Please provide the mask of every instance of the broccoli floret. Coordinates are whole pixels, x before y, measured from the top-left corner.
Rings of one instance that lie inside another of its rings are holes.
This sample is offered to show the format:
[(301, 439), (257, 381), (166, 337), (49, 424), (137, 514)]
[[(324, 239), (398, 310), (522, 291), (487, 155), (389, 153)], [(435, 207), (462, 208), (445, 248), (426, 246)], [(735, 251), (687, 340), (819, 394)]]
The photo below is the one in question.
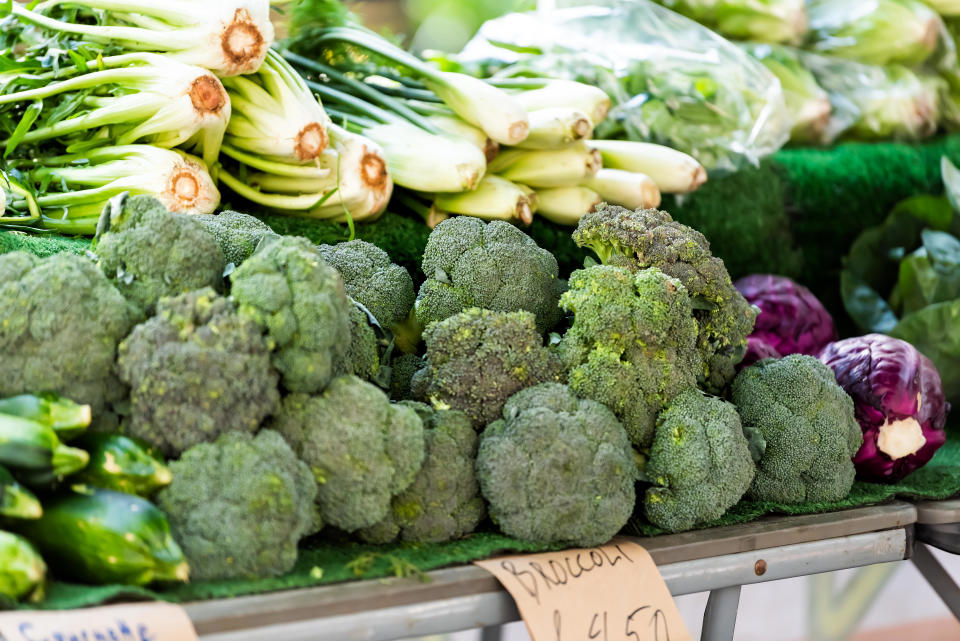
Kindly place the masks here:
[(416, 316), (422, 326), (445, 319), (468, 308), (475, 307), (504, 312), (524, 310), (535, 314), (538, 331), (542, 333), (553, 327), (559, 319), (558, 299), (565, 283), (558, 277), (558, 265), (552, 254), (538, 247), (532, 239), (514, 226), (502, 221), (484, 222), (476, 218), (461, 216), (442, 221), (430, 234), (424, 254), (422, 266), (427, 278), (419, 290), (416, 302)]
[(378, 339), (373, 327), (369, 323), (369, 318), (366, 312), (358, 306), (354, 305), (350, 311), (351, 331), (351, 336), (347, 351), (334, 365), (335, 375), (355, 375), (364, 380), (376, 381), (381, 369)]
[(523, 390), (509, 399), (503, 410), (503, 418), (491, 424), (481, 435), (476, 469), (483, 496), (488, 501), (491, 518), (507, 535), (535, 541), (591, 546), (605, 543), (626, 524), (634, 509), (637, 469), (627, 434), (612, 412), (597, 402), (577, 398), (568, 387), (555, 383), (547, 383)]
[(239, 432), (227, 432), (214, 442), (195, 445), (170, 465), (173, 475), (172, 484), (157, 495), (157, 504), (167, 514), (175, 538), (181, 546), (189, 562), (192, 578), (201, 580), (235, 578), (253, 579), (283, 574), (292, 569), (297, 559), (297, 546), (300, 539), (314, 530), (316, 514), (314, 505), (317, 487), (308, 466), (299, 460), (284, 439), (274, 431), (263, 430), (256, 436)]
[(411, 387), (412, 380), (415, 374), (424, 367), (424, 362), (422, 358), (414, 354), (403, 354), (391, 360), (390, 395), (391, 399), (395, 401), (413, 400), (413, 393)]
[(141, 195), (128, 198), (120, 204), (105, 208), (92, 248), (99, 258), (98, 262), (104, 273), (125, 297), (150, 314), (161, 297), (173, 296), (209, 286), (218, 291), (223, 291), (223, 276), (226, 260), (216, 240), (194, 216), (170, 212), (160, 201), (150, 196)]
[(676, 396), (660, 415), (644, 474), (654, 484), (645, 491), (644, 512), (650, 522), (668, 531), (681, 531), (719, 518), (745, 494), (754, 478), (755, 467), (739, 417), (734, 406), (718, 398), (705, 396), (695, 388)]
[(194, 217), (217, 241), (224, 255), (226, 262), (238, 266), (252, 255), (264, 237), (276, 235), (270, 227), (259, 219), (250, 215), (228, 210), (216, 215), (199, 215)]
[(578, 395), (606, 404), (623, 423), (633, 444), (641, 448), (647, 447), (652, 439), (657, 413), (677, 394), (696, 385), (702, 362), (696, 345), (698, 329), (686, 287), (654, 267), (633, 273), (615, 266), (596, 265), (571, 274), (570, 288), (561, 298), (561, 307), (574, 314), (573, 322), (557, 348), (570, 370), (568, 384)]
[(412, 485), (393, 499), (388, 517), (370, 528), (360, 531), (361, 538), (371, 543), (387, 543), (398, 539), (409, 542), (439, 542), (461, 537), (473, 531), (486, 514), (485, 505), (479, 494), (479, 488), (474, 469), (477, 451), (477, 437), (468, 417), (460, 411), (437, 411), (422, 403), (406, 402), (399, 404), (415, 410), (423, 423), (425, 431), (425, 460)]
[(136, 327), (119, 347), (118, 368), (121, 377), (131, 388), (130, 417), (123, 427), (126, 432), (173, 456), (201, 442), (213, 441), (222, 433), (232, 431), (255, 432), (264, 418), (275, 410), (279, 402), (278, 376), (271, 365), (269, 347), (258, 324), (237, 314), (231, 301), (207, 288), (159, 301), (156, 316)]
[(402, 343), (406, 351), (410, 351), (419, 341), (419, 331), (414, 335), (408, 335), (406, 321), (412, 312), (415, 296), (413, 281), (406, 269), (392, 263), (387, 252), (370, 243), (360, 239), (334, 245), (320, 245), (319, 249), (324, 258), (341, 274), (347, 294), (366, 308), (383, 328), (388, 329), (396, 335), (398, 343)]
[(314, 245), (304, 237), (265, 238), (256, 252), (231, 274), (231, 296), (238, 303), (240, 314), (253, 319), (265, 328), (275, 347), (273, 364), (281, 372), (283, 387), (292, 392), (316, 393), (327, 385), (347, 352), (351, 341), (351, 311), (353, 307), (345, 293), (342, 280), (337, 272), (325, 262)]
[(321, 395), (292, 394), (286, 397), (272, 424), (288, 441), (301, 459), (309, 465), (319, 485), (317, 500), (324, 522), (349, 532), (372, 526), (387, 516), (392, 498), (409, 487), (425, 459), (423, 423), (412, 408), (391, 404), (384, 393), (373, 385), (353, 376), (342, 376), (334, 379)]
[(108, 404), (123, 398), (126, 391), (113, 372), (118, 343), (140, 319), (140, 311), (123, 297), (91, 260), (81, 256), (64, 253), (41, 259), (22, 251), (0, 255), (0, 397), (47, 390), (91, 406), (94, 417), (101, 417)]
[(573, 236), (578, 245), (589, 248), (596, 253), (604, 264), (617, 265), (634, 271), (654, 266), (678, 280), (686, 287), (694, 305), (694, 312), (699, 328), (698, 345), (702, 355), (703, 368), (698, 379), (707, 390), (718, 392), (723, 390), (735, 375), (735, 366), (745, 355), (747, 337), (752, 331), (757, 312), (734, 287), (723, 261), (712, 255), (706, 238), (694, 229), (673, 221), (668, 213), (653, 209), (632, 211), (622, 207), (603, 205), (582, 218)]
[(544, 346), (536, 329), (534, 315), (527, 311), (497, 312), (473, 308), (426, 327), (424, 334), (426, 344), (425, 367), (414, 376), (410, 386), (415, 399), (429, 402), (438, 408), (464, 411), (478, 430), (498, 418), (507, 399), (521, 389), (545, 382), (560, 380), (564, 369), (558, 357)]
[(862, 444), (862, 433), (854, 415), (853, 401), (836, 382), (833, 371), (814, 357), (803, 355), (791, 355), (781, 359), (766, 359), (741, 371), (733, 382), (731, 394), (745, 427), (755, 428), (765, 440), (766, 446), (748, 495), (750, 499), (786, 503), (837, 501), (846, 497), (852, 486), (855, 473), (852, 458)]

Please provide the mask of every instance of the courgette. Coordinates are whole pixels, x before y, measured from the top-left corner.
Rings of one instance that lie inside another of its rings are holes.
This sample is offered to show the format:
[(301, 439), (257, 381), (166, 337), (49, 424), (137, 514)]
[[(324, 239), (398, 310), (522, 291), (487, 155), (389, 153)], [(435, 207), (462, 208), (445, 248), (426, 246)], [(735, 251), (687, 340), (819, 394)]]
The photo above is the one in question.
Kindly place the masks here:
[(0, 467), (0, 516), (9, 518), (28, 519), (38, 519), (42, 514), (42, 507), (36, 496), (17, 482), (7, 469)]
[(173, 537), (165, 514), (147, 500), (133, 495), (101, 489), (86, 488), (58, 494), (45, 503), (43, 516), (39, 520), (17, 522), (13, 528), (35, 544), (60, 577), (90, 584), (112, 584), (145, 585), (158, 581), (187, 581), (189, 574), (189, 567), (178, 544)]
[(53, 393), (25, 394), (0, 400), (0, 413), (36, 421), (53, 428), (61, 442), (67, 442), (85, 432), (92, 419), (90, 405), (82, 405)]
[(14, 601), (24, 599), (38, 602), (42, 597), (46, 574), (46, 564), (34, 547), (25, 539), (11, 532), (0, 531), (0, 595)]
[(78, 471), (87, 465), (89, 457), (85, 451), (63, 445), (54, 430), (50, 426), (28, 419), (0, 413), (0, 465), (5, 465), (15, 472), (22, 470), (30, 476), (48, 473), (55, 478), (61, 478)]
[(114, 434), (88, 433), (78, 438), (73, 444), (83, 449), (91, 456), (87, 466), (75, 476), (71, 477), (71, 482), (82, 483), (94, 487), (118, 491), (148, 497), (172, 481), (172, 475), (169, 468), (160, 460), (152, 454), (149, 446), (129, 437)]

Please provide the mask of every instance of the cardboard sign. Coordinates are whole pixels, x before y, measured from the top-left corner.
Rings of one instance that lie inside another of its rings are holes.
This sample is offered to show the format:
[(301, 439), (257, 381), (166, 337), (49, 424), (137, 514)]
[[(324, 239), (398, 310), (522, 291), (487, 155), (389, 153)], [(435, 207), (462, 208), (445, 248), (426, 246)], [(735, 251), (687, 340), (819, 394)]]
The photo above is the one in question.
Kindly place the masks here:
[(642, 547), (630, 541), (615, 541), (602, 547), (587, 549), (573, 549), (560, 552), (502, 557), (474, 563), (493, 574), (513, 597), (533, 641), (692, 641), (666, 585), (648, 552)]
[(167, 603), (144, 603), (65, 611), (21, 611), (0, 613), (0, 633), (6, 641), (197, 641), (197, 635), (191, 621), (182, 608)]

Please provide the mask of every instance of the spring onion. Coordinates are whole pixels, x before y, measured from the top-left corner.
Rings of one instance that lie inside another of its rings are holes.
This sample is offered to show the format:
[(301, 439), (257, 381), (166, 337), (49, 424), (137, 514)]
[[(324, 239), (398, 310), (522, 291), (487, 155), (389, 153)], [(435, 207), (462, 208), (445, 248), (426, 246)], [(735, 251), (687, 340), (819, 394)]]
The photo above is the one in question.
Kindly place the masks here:
[[(48, 0), (28, 9), (13, 3), (12, 11), (18, 18), (48, 30), (75, 35), (91, 41), (117, 44), (131, 50), (164, 52), (182, 62), (199, 66), (215, 71), (222, 77), (255, 72), (260, 66), (274, 37), (268, 0)], [(79, 9), (96, 18), (95, 24), (66, 22), (55, 17), (60, 9)]]
[(499, 144), (488, 136), (480, 129), (454, 115), (435, 114), (427, 116), (427, 120), (433, 124), (444, 133), (462, 138), (470, 142), (483, 151), (487, 162), (491, 161), (499, 151)]
[(467, 215), (488, 220), (520, 221), (528, 225), (532, 222), (533, 210), (530, 199), (525, 188), (498, 176), (486, 175), (475, 190), (467, 192), (451, 194), (438, 194), (434, 202), (436, 208), (444, 212)]
[(662, 193), (682, 194), (697, 190), (707, 179), (707, 173), (701, 164), (691, 156), (677, 150), (657, 144), (630, 141), (590, 140), (588, 146), (600, 151), (603, 159), (603, 166), (647, 175), (654, 181)]
[(539, 204), (537, 214), (557, 224), (572, 226), (576, 225), (583, 216), (591, 211), (604, 200), (596, 191), (582, 186), (561, 187), (536, 190)]
[(298, 162), (317, 158), (328, 144), (327, 127), (329, 119), (318, 99), (313, 95), (303, 79), (279, 53), (270, 50), (257, 74), (225, 78), (223, 82), (231, 98), (233, 114), (227, 127), (226, 141), (234, 148), (277, 159)]
[(658, 208), (661, 202), (661, 193), (655, 181), (645, 174), (615, 169), (602, 168), (595, 175), (584, 180), (581, 185), (589, 188), (599, 194), (604, 201), (630, 209), (637, 209)]
[(140, 142), (162, 147), (186, 146), (203, 155), (205, 161), (211, 164), (216, 160), (231, 112), (230, 100), (220, 81), (213, 74), (196, 66), (184, 64), (151, 53), (137, 53), (104, 58), (100, 61), (104, 69), (57, 80), (49, 74), (15, 77), (6, 83), (9, 93), (0, 96), (0, 113), (14, 117), (24, 104), (31, 105), (25, 110), (32, 120), (21, 119), (16, 129), (3, 142), (7, 156), (20, 145), (54, 139), (62, 141), (69, 149), (101, 144), (127, 145)]
[(588, 116), (578, 109), (558, 107), (533, 111), (529, 112), (530, 128), (530, 133), (527, 138), (516, 146), (520, 148), (534, 150), (544, 150), (559, 149), (588, 138), (592, 136), (594, 127), (592, 122)]
[(499, 175), (512, 181), (522, 183), (536, 188), (547, 187), (560, 187), (578, 184), (586, 178), (593, 175), (600, 169), (602, 162), (599, 153), (583, 144), (579, 143), (562, 149), (541, 151), (514, 149), (503, 151), (489, 164), (488, 171)]
[(575, 108), (588, 116), (593, 124), (597, 124), (605, 119), (611, 107), (611, 99), (603, 90), (591, 85), (567, 80), (548, 80), (542, 87), (511, 94), (512, 98), (528, 111), (556, 108)]
[(153, 195), (172, 211), (193, 214), (211, 214), (220, 203), (220, 195), (204, 164), (199, 159), (180, 152), (146, 145), (105, 146), (84, 152), (9, 163), (24, 177), (23, 182), (31, 186), (36, 195), (15, 195), (9, 204), (12, 209), (22, 212), (30, 211), (32, 201), (40, 208), (42, 227), (65, 233), (93, 235), (100, 214), (110, 199), (124, 192)]

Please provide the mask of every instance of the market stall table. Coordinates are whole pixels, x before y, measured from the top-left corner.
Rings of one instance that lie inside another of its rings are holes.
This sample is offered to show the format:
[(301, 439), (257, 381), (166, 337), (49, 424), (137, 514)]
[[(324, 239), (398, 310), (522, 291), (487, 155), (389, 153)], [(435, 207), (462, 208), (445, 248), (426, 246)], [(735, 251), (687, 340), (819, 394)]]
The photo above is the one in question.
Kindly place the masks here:
[[(900, 560), (909, 558), (916, 510), (911, 504), (899, 502), (825, 514), (766, 518), (752, 523), (635, 540), (650, 552), (673, 596), (710, 591), (703, 627), (702, 641), (732, 640), (741, 586), (751, 584)], [(347, 641), (351, 640), (384, 641), (484, 627), (490, 630), (484, 638), (496, 638), (495, 627), (520, 619), (511, 597), (490, 574), (474, 566), (459, 566), (430, 572), (427, 581), (408, 579), (373, 580), (221, 600), (189, 603), (184, 606), (203, 641)]]
[(913, 553), (912, 560), (920, 572), (955, 616), (960, 620), (960, 588), (942, 565), (934, 556), (927, 546), (931, 546), (953, 554), (960, 554), (960, 498), (950, 500), (921, 502), (916, 505), (918, 515), (916, 527), (916, 545)]

